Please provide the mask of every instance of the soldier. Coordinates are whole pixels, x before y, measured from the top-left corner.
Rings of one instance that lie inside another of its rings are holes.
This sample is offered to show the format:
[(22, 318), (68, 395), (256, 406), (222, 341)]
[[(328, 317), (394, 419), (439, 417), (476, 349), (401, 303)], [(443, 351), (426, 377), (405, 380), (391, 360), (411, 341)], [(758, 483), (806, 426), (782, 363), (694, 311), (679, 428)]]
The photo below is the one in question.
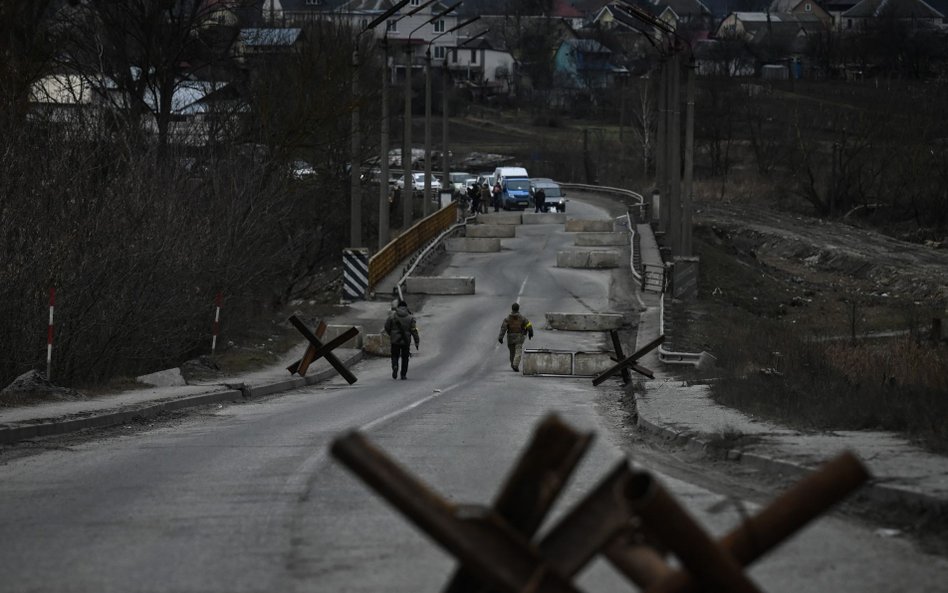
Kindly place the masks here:
[(419, 335), (416, 325), (415, 319), (408, 309), (406, 301), (399, 301), (394, 313), (389, 316), (385, 323), (384, 331), (390, 337), (391, 349), (392, 378), (397, 379), (399, 368), (399, 358), (401, 362), (400, 376), (402, 380), (406, 380), (410, 353), (410, 346), (413, 338), (416, 352), (419, 348)]
[(534, 333), (533, 327), (529, 320), (519, 313), (519, 304), (515, 302), (511, 307), (511, 312), (503, 321), (499, 336), (499, 343), (503, 343), (504, 336), (506, 333), (511, 367), (514, 371), (519, 372), (519, 366), (521, 358), (524, 339), (524, 335), (527, 335), (531, 341)]

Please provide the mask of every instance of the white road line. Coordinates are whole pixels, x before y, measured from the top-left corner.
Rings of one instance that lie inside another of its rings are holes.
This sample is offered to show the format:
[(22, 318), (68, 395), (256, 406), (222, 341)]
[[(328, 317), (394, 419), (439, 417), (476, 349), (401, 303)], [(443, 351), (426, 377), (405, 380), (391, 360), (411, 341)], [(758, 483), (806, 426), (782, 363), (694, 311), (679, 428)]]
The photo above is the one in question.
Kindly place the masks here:
[(368, 432), (377, 426), (397, 417), (454, 389), (461, 384), (455, 384), (431, 394), (406, 406), (367, 423), (361, 426), (360, 430)]

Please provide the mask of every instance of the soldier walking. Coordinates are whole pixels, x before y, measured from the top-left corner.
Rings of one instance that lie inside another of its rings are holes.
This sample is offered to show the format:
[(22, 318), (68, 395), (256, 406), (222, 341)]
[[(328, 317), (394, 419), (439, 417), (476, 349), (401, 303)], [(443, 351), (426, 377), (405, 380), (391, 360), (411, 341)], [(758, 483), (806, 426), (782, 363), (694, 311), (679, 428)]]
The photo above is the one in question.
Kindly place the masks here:
[(401, 300), (394, 311), (385, 322), (384, 331), (390, 337), (391, 351), (392, 378), (396, 379), (399, 374), (399, 360), (401, 361), (400, 376), (402, 380), (406, 380), (410, 354), (410, 345), (413, 338), (416, 352), (419, 348), (419, 336), (415, 319), (408, 309), (406, 301)]
[(529, 320), (519, 313), (519, 304), (515, 302), (511, 307), (511, 312), (504, 320), (502, 324), (499, 336), (499, 342), (502, 343), (506, 333), (511, 367), (514, 371), (519, 372), (519, 367), (521, 359), (524, 340), (524, 336), (527, 335), (531, 341), (534, 334), (533, 327)]

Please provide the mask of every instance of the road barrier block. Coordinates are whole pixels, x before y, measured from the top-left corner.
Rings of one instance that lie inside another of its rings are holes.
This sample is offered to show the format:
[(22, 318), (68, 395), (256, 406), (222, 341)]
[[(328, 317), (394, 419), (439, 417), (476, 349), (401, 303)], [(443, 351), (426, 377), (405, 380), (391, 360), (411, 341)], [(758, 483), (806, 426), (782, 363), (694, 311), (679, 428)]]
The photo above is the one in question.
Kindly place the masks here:
[(366, 334), (364, 338), (362, 348), (364, 353), (376, 356), (391, 356), (391, 348), (389, 336), (383, 333), (377, 334)]
[(549, 312), (546, 315), (547, 322), (552, 329), (571, 331), (606, 331), (618, 329), (623, 325), (625, 317), (621, 314), (615, 313), (571, 313)]
[(491, 213), (478, 216), (478, 223), (483, 224), (518, 225), (522, 223), (522, 215), (518, 212), (498, 212), (496, 213)]
[(614, 229), (614, 223), (612, 219), (567, 219), (565, 225), (566, 232), (612, 232)]
[(522, 224), (564, 224), (567, 219), (565, 213), (551, 213), (553, 212), (544, 213), (524, 212), (522, 215)]
[(418, 294), (443, 295), (466, 295), (475, 294), (475, 277), (423, 277), (409, 276), (406, 281), (406, 288), (409, 293)]
[[(353, 326), (341, 325), (327, 325), (323, 338), (325, 342), (330, 342), (345, 333), (350, 331)], [(354, 326), (359, 333), (350, 339), (340, 344), (337, 348), (358, 349), (362, 348), (363, 336), (362, 334), (363, 326)]]
[(590, 377), (598, 375), (611, 367), (615, 364), (609, 352), (576, 352), (574, 356), (574, 364), (573, 375), (580, 376)]
[(567, 376), (572, 374), (573, 370), (573, 352), (537, 349), (524, 349), (522, 356), (523, 375), (560, 375)]
[(445, 241), (446, 251), (451, 252), (483, 253), (492, 252), (499, 252), (501, 248), (500, 238), (450, 238)]
[(629, 234), (622, 232), (602, 232), (598, 233), (578, 233), (575, 237), (575, 246), (595, 247), (608, 246), (627, 246), (629, 243)]
[(486, 224), (476, 224), (466, 226), (466, 237), (471, 238), (512, 238), (516, 236), (516, 225)]
[(557, 252), (557, 267), (572, 268), (595, 269), (605, 269), (621, 267), (620, 255), (617, 250), (566, 250)]

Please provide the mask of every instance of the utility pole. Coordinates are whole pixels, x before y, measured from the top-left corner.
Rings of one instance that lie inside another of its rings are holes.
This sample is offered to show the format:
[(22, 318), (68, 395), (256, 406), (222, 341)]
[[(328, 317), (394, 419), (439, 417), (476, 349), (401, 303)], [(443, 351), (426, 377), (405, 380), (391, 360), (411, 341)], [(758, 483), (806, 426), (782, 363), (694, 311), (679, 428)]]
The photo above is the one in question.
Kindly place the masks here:
[(696, 67), (695, 58), (691, 56), (688, 63), (686, 89), (686, 114), (684, 184), (682, 202), (682, 256), (689, 257), (693, 255), (692, 225), (693, 211), (693, 180), (694, 158), (694, 130), (695, 108), (695, 85)]
[(431, 103), (431, 62), (430, 43), (426, 51), (425, 62), (425, 125), (424, 132), (425, 136), (424, 140), (425, 150), (425, 173), (423, 197), (422, 217), (424, 218), (428, 216), (430, 212), (431, 194), (431, 177), (432, 173), (431, 156), (431, 116), (432, 112)]
[(353, 72), (352, 76), (351, 97), (352, 104), (351, 113), (351, 139), (350, 162), (350, 247), (362, 247), (362, 218), (360, 173), (361, 175), (361, 155), (360, 150), (361, 146), (360, 123), (359, 94), (359, 37), (357, 35), (352, 55)]
[(681, 196), (681, 124), (680, 101), (680, 60), (677, 52), (669, 59), (669, 111), (670, 121), (667, 130), (669, 138), (669, 157), (668, 174), (670, 191), (669, 200), (669, 226), (668, 230), (669, 242), (673, 256), (682, 255), (681, 250), (682, 227)]
[(383, 56), (381, 90), (382, 103), (381, 108), (380, 165), (379, 216), (379, 227), (378, 232), (379, 238), (378, 249), (381, 250), (389, 241), (390, 234), (389, 179), (389, 137), (390, 133), (389, 108), (389, 80), (390, 72), (388, 64), (388, 49), (387, 36), (382, 41)]
[[(450, 184), (450, 167), (449, 146), (448, 142), (449, 134), (448, 96), (449, 86), (449, 72), (447, 62), (447, 52), (442, 63), (442, 153), (443, 177), (442, 192), (447, 191), (453, 191), (453, 189), (446, 186), (443, 184)], [(439, 208), (440, 206), (440, 197), (439, 199)]]
[(413, 219), (413, 201), (414, 185), (411, 170), (412, 157), (411, 150), (412, 101), (411, 96), (412, 56), (411, 46), (409, 42), (405, 47), (405, 74), (404, 97), (404, 131), (403, 135), (402, 164), (404, 175), (403, 179), (404, 185), (402, 193), (403, 207), (403, 231), (409, 228)]

